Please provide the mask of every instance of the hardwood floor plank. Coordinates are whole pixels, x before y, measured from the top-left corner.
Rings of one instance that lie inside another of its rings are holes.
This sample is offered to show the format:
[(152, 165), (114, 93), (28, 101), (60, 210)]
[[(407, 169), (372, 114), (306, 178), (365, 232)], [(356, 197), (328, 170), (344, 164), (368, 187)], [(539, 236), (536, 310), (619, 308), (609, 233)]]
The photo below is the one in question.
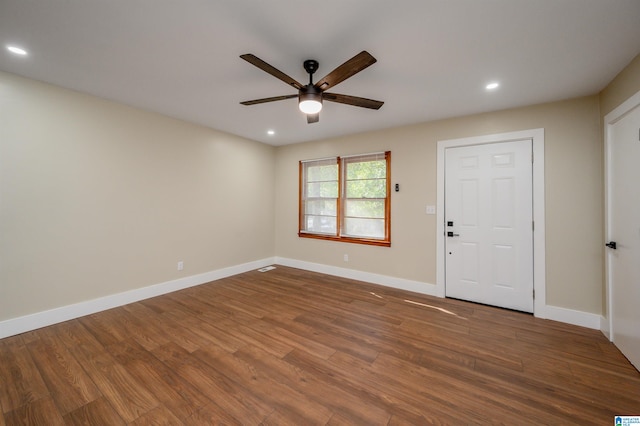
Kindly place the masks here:
[(55, 334), (48, 337), (31, 341), (28, 345), (29, 351), (62, 416), (102, 396), (98, 389), (77, 361)]
[[(540, 418), (549, 418), (548, 422), (553, 418), (563, 419), (567, 422), (576, 421), (577, 418), (588, 419), (596, 418), (613, 417), (608, 408), (603, 410), (603, 406), (585, 398), (574, 388), (568, 390), (563, 387), (554, 386), (548, 382), (540, 380), (538, 378), (520, 374), (489, 363), (484, 364), (479, 362), (477, 366), (477, 371), (482, 373), (487, 379), (487, 384), (483, 388), (488, 392), (498, 388), (509, 395), (508, 401), (513, 404), (519, 404), (524, 407), (523, 411), (541, 410)], [(619, 406), (619, 401), (616, 401), (616, 406)], [(609, 402), (603, 404), (608, 406)]]
[(105, 348), (95, 349), (80, 348), (73, 352), (77, 360), (85, 366), (85, 370), (102, 394), (109, 402), (123, 420), (129, 423), (160, 404), (147, 389), (133, 378), (125, 368), (115, 360), (111, 354)]
[(375, 349), (366, 345), (354, 343), (352, 340), (333, 334), (325, 332), (324, 331), (293, 320), (282, 320), (280, 316), (275, 317), (268, 315), (263, 321), (280, 328), (286, 330), (299, 336), (309, 338), (329, 348), (351, 354), (367, 361), (373, 361), (377, 357), (379, 352)]
[[(436, 372), (427, 377), (422, 377), (415, 372), (420, 368), (407, 361), (398, 359), (382, 353), (371, 365), (347, 354), (338, 352), (329, 360), (338, 368), (357, 372), (358, 379), (366, 378), (371, 386), (379, 386), (379, 383), (384, 383), (387, 388), (392, 389), (397, 393), (402, 393), (405, 400), (423, 400), (429, 408), (429, 411), (422, 411), (420, 415), (432, 417), (435, 413), (439, 419), (454, 406), (457, 399), (464, 400), (465, 404), (458, 409), (459, 420), (487, 422), (478, 414), (476, 409), (481, 406), (486, 406), (486, 401), (476, 402), (472, 396), (473, 392), (461, 385), (456, 383), (449, 377), (444, 377)], [(500, 413), (493, 412), (493, 417)]]
[(157, 406), (158, 402), (147, 389), (142, 386), (119, 364), (115, 364), (108, 366), (102, 366), (102, 372), (94, 375), (94, 380), (103, 394), (109, 401), (114, 408), (125, 421), (130, 422)]
[(154, 354), (162, 361), (201, 392), (212, 396), (214, 402), (239, 422), (254, 424), (258, 424), (272, 412), (273, 408), (262, 402), (258, 396), (252, 394), (212, 368), (184, 351), (176, 345), (168, 344), (153, 350)]
[(438, 332), (435, 328), (425, 327), (414, 328), (408, 331), (403, 326), (397, 327), (392, 326), (382, 327), (372, 326), (364, 323), (338, 318), (331, 323), (350, 333), (367, 336), (376, 345), (380, 345), (380, 352), (392, 352), (400, 358), (406, 358), (414, 354), (436, 347), (460, 356), (480, 357), (516, 370), (521, 370), (522, 366), (520, 358), (512, 355), (492, 345), (486, 345), (484, 340), (477, 340), (468, 335), (463, 339), (454, 333), (449, 335)]
[[(595, 371), (587, 367), (572, 365), (571, 370), (574, 376), (574, 381), (577, 389), (585, 389), (585, 393), (589, 395), (589, 400), (601, 402), (615, 397), (617, 410), (620, 412), (636, 412), (638, 409), (638, 403), (640, 396), (637, 392), (640, 385), (636, 379), (634, 383), (617, 374), (608, 375), (604, 374), (600, 371)], [(602, 406), (610, 412), (616, 411), (608, 406)]]
[(275, 341), (282, 342), (283, 344), (292, 348), (298, 348), (301, 350), (306, 351), (315, 356), (327, 359), (335, 352), (335, 349), (316, 342), (310, 338), (298, 335), (287, 330), (263, 321), (256, 321), (249, 326), (249, 327), (271, 338)]
[(247, 361), (256, 369), (263, 372), (295, 389), (299, 392), (320, 403), (334, 412), (340, 413), (341, 417), (348, 419), (351, 424), (385, 424), (389, 418), (390, 414), (378, 406), (358, 398), (340, 387), (334, 386), (298, 367), (257, 347), (249, 345), (234, 354), (237, 358)]
[(184, 290), (166, 295), (174, 300), (179, 304), (188, 308), (188, 310), (182, 312), (195, 311), (195, 315), (205, 315), (212, 313), (230, 318), (236, 321), (245, 323), (250, 322), (259, 317), (259, 314), (252, 315), (245, 312), (222, 303), (217, 302), (216, 299), (210, 299), (202, 298), (188, 294)]
[[(228, 328), (220, 326), (219, 322), (208, 318), (202, 315), (199, 315), (181, 319), (177, 319), (181, 325), (187, 328), (199, 337), (198, 344), (198, 349), (213, 343), (225, 348), (229, 351), (233, 352), (245, 345), (246, 342), (236, 337), (228, 332)], [(169, 316), (172, 314), (165, 314)]]
[(141, 383), (168, 409), (178, 418), (188, 425), (195, 419), (205, 419), (209, 422), (214, 423), (234, 424), (238, 421), (228, 415), (218, 406), (213, 403), (210, 395), (200, 392), (186, 380), (134, 341), (126, 341), (119, 344), (111, 346), (109, 350), (119, 362), (125, 366), (131, 375)]
[(277, 357), (281, 358), (290, 352), (293, 348), (287, 344), (284, 343), (279, 340), (275, 340), (268, 336), (253, 328), (242, 325), (237, 325), (231, 329), (237, 336), (248, 344), (256, 346), (261, 348)]
[(305, 314), (296, 318), (295, 321), (324, 331), (328, 333), (348, 340), (362, 347), (374, 349), (379, 352), (386, 351), (413, 351), (412, 347), (408, 345), (395, 346), (390, 342), (384, 340), (375, 335), (364, 332), (356, 331), (336, 324), (336, 317), (324, 317), (319, 315)]
[(122, 327), (137, 341), (143, 346), (148, 349), (152, 349), (170, 341), (167, 337), (165, 332), (157, 327), (155, 321), (156, 318), (145, 318), (141, 319), (131, 313), (125, 306), (114, 310), (115, 320)]
[[(512, 397), (511, 391), (505, 396), (500, 388), (503, 384), (488, 387), (486, 378), (463, 370), (463, 374), (444, 373), (429, 369), (383, 354), (372, 365), (373, 369), (380, 374), (387, 374), (396, 373), (397, 380), (404, 379), (403, 385), (417, 393), (424, 393), (429, 400), (434, 399), (456, 408), (456, 413), (463, 415), (468, 419), (478, 421), (483, 424), (492, 423), (508, 423), (512, 418), (525, 419), (520, 413), (525, 412), (530, 414), (533, 422), (528, 424), (544, 424), (550, 421), (555, 417), (549, 415), (542, 409)], [(428, 387), (421, 390), (421, 383), (429, 383)]]
[(178, 304), (170, 297), (169, 298), (170, 294), (151, 298), (140, 301), (139, 303), (157, 313), (162, 314), (168, 312), (173, 312), (178, 311), (183, 313), (186, 315), (195, 315), (199, 312), (190, 309), (184, 305)]
[[(21, 335), (16, 335), (8, 337), (4, 339), (2, 339), (2, 343), (6, 348), (13, 349), (25, 346), (25, 337), (24, 339), (25, 334), (19, 334)], [(33, 336), (33, 332), (28, 333)], [(38, 337), (37, 336), (33, 337), (33, 338), (37, 339)]]
[(40, 399), (32, 401), (19, 407), (12, 411), (5, 413), (5, 420), (8, 425), (43, 425), (52, 426), (65, 425), (64, 421), (51, 397), (45, 397)]
[(4, 412), (7, 413), (34, 402), (49, 395), (49, 392), (26, 346), (22, 345), (22, 340), (11, 339), (7, 341), (0, 341), (0, 403)]
[(169, 341), (177, 344), (189, 352), (192, 352), (198, 349), (201, 345), (207, 343), (202, 343), (202, 337), (199, 336), (187, 327), (181, 325), (178, 321), (174, 321), (171, 317), (173, 313), (171, 311), (163, 314), (158, 315), (155, 320), (159, 327), (164, 331), (166, 336)]
[(181, 426), (185, 424), (176, 417), (164, 406), (159, 406), (144, 414), (129, 424), (132, 426), (144, 426), (148, 425), (157, 426)]
[(450, 318), (446, 315), (429, 313), (428, 315), (424, 315), (420, 318), (413, 318), (409, 316), (402, 323), (399, 327), (403, 329), (415, 330), (426, 329), (444, 329), (445, 332), (450, 333), (455, 333), (460, 334), (460, 338), (464, 339), (466, 335), (469, 335), (472, 327), (470, 323), (466, 319), (464, 322), (456, 321), (456, 318)]
[[(418, 422), (413, 418), (408, 418), (403, 416), (399, 414), (394, 414), (391, 418), (387, 424), (387, 426), (414, 426), (417, 424), (447, 425), (452, 424), (448, 422), (443, 422), (439, 419), (435, 419), (429, 424), (425, 418), (422, 422)], [(343, 425), (349, 424), (347, 423), (339, 422), (334, 424)], [(467, 423), (471, 425), (478, 423)]]
[[(423, 344), (439, 346), (440, 348), (484, 359), (491, 362), (516, 370), (522, 370), (521, 356), (514, 355), (509, 351), (505, 350), (505, 346), (509, 346), (515, 343), (510, 340), (501, 340), (497, 337), (493, 337), (491, 346), (486, 344), (486, 339), (479, 338), (469, 335), (462, 337), (456, 336), (455, 332), (442, 333), (438, 328), (428, 327), (415, 327), (407, 333), (403, 331), (408, 327), (399, 327), (390, 331), (384, 330), (380, 332), (365, 325), (351, 325), (346, 322), (346, 327), (358, 327), (370, 333), (375, 333), (388, 340), (396, 339), (401, 341), (410, 339), (420, 348)], [(340, 324), (337, 320), (336, 323)]]
[(80, 351), (93, 352), (99, 352), (104, 350), (104, 348), (93, 335), (81, 323), (79, 319), (77, 319), (54, 325), (54, 326), (46, 328), (52, 333), (44, 336), (54, 335), (60, 339), (60, 340), (72, 354), (79, 353), (83, 353)]
[(132, 337), (130, 333), (118, 324), (115, 317), (112, 312), (104, 311), (83, 317), (78, 320), (89, 332), (93, 334), (96, 339), (103, 347), (123, 340)]
[(117, 426), (126, 424), (125, 422), (118, 414), (104, 397), (100, 398), (80, 407), (64, 416), (64, 420), (65, 424), (70, 425), (84, 426), (89, 425), (110, 425)]
[(242, 422), (232, 417), (216, 404), (211, 403), (198, 407), (197, 410), (188, 418), (183, 422), (187, 425), (235, 425), (239, 426), (247, 424), (246, 422)]
[(231, 309), (239, 313), (244, 314), (257, 319), (260, 319), (271, 312), (269, 310), (264, 308), (265, 304), (257, 304), (248, 302), (244, 300), (241, 301), (233, 298), (230, 298), (222, 295), (216, 297), (216, 303), (222, 304), (229, 309)]
[(251, 391), (257, 392), (265, 402), (291, 419), (297, 419), (297, 424), (325, 424), (333, 413), (323, 405), (313, 399), (291, 387), (288, 383), (281, 381), (274, 377), (268, 372), (256, 368), (252, 363), (211, 346), (198, 351), (196, 356), (243, 387), (250, 383)]
[(373, 375), (367, 376), (362, 376), (350, 369), (345, 370), (329, 361), (314, 357), (303, 351), (295, 350), (286, 356), (284, 360), (314, 376), (318, 381), (323, 381), (330, 387), (343, 389), (368, 405), (374, 405), (382, 408), (389, 413), (399, 413), (408, 418), (416, 419), (416, 424), (429, 423), (424, 416), (438, 418), (453, 422), (455, 418), (447, 413), (447, 407), (427, 401), (416, 402), (412, 396), (397, 388), (389, 389), (391, 384), (387, 381), (382, 384)]

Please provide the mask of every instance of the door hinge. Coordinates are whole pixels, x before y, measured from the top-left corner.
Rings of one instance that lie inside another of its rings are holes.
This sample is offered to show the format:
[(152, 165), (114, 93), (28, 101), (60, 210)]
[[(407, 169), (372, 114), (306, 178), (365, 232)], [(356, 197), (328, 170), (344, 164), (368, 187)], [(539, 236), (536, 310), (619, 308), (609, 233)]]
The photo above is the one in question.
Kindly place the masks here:
[(532, 292), (533, 298), (535, 301), (535, 290), (534, 288)]
[(535, 231), (535, 221), (532, 221), (532, 231)]
[(531, 156), (531, 162), (533, 165), (534, 161), (534, 154), (532, 151)]

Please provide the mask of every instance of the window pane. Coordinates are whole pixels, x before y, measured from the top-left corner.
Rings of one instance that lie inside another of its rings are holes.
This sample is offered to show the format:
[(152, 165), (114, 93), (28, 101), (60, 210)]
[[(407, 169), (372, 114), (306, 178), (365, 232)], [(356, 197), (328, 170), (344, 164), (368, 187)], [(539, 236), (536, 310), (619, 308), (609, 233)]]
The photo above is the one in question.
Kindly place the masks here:
[(348, 236), (353, 236), (373, 238), (384, 239), (385, 235), (385, 224), (384, 219), (373, 219), (351, 218), (345, 218), (344, 223), (344, 234)]
[(337, 199), (313, 199), (305, 201), (305, 213), (308, 215), (313, 215), (336, 216), (337, 214)]
[(377, 161), (353, 162), (346, 162), (346, 176), (348, 180), (355, 179), (378, 178), (386, 178), (386, 160), (375, 160)]
[(330, 181), (328, 182), (321, 182), (309, 183), (307, 184), (306, 197), (309, 198), (338, 198), (338, 181)]
[(364, 180), (348, 180), (346, 183), (346, 198), (386, 198), (386, 179), (366, 179)]
[(305, 215), (306, 231), (310, 232), (319, 233), (336, 234), (336, 217), (311, 215)]
[(314, 166), (307, 166), (307, 182), (320, 181), (338, 180), (338, 167), (335, 163), (330, 165)]
[(385, 211), (385, 206), (384, 199), (350, 200), (345, 200), (345, 215), (349, 217), (370, 218), (379, 218), (384, 219)]

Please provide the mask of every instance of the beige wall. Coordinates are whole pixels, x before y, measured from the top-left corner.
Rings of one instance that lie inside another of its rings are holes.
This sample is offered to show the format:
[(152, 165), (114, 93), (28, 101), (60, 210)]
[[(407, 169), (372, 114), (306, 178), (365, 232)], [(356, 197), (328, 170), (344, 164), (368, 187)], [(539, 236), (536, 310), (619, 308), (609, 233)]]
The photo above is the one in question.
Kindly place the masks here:
[[(276, 254), (282, 257), (363, 271), (432, 284), (436, 283), (436, 218), (425, 214), (426, 205), (436, 203), (436, 143), (441, 140), (538, 128), (545, 128), (546, 230), (547, 304), (597, 314), (601, 312), (603, 216), (601, 206), (603, 194), (602, 153), (599, 119), (599, 100), (597, 96), (452, 119), (315, 142), (278, 147), (276, 159)], [(392, 183), (399, 183), (402, 191), (392, 194), (392, 247), (386, 248), (297, 238), (298, 160), (379, 151), (392, 150)], [(349, 254), (349, 263), (343, 261), (344, 253)]]
[[(0, 72), (0, 321), (121, 292), (274, 256), (274, 175), (275, 149), (269, 146), (140, 110)], [(184, 261), (184, 271), (177, 272), (178, 260)]]
[(601, 114), (603, 118), (610, 112), (640, 90), (640, 55), (637, 55), (607, 86), (600, 94), (600, 106)]

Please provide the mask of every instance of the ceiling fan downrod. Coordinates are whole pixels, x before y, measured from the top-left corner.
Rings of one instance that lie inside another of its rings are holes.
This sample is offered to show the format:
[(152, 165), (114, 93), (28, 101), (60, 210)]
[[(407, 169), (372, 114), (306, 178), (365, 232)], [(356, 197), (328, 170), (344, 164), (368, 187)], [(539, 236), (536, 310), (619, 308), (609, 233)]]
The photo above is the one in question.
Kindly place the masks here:
[(319, 67), (319, 63), (315, 60), (305, 60), (303, 64), (303, 66), (305, 70), (309, 75), (309, 85), (311, 86), (313, 85), (312, 78), (313, 74), (317, 71)]

